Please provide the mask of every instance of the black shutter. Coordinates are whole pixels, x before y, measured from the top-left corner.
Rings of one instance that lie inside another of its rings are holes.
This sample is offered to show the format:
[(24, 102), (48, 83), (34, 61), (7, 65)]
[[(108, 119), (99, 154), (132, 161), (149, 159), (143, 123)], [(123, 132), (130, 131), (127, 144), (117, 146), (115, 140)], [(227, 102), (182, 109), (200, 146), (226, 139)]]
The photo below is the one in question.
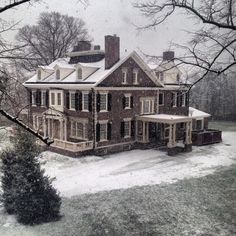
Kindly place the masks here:
[(89, 110), (91, 113), (92, 109), (92, 93), (89, 93), (88, 98)]
[(180, 99), (181, 93), (179, 91), (177, 94), (177, 107), (180, 107)]
[(100, 140), (100, 126), (99, 122), (96, 126), (96, 141), (99, 142)]
[(185, 100), (185, 106), (188, 107), (189, 105), (189, 92), (187, 93), (185, 93), (185, 97), (186, 95)]
[(97, 112), (101, 111), (100, 110), (100, 94), (97, 94)]
[(46, 99), (45, 103), (46, 101), (46, 106), (48, 109), (49, 105), (49, 91), (46, 91), (46, 95), (44, 96), (46, 96), (45, 101)]
[(80, 110), (81, 112), (82, 108), (82, 94), (80, 91), (78, 94), (78, 110)]
[(41, 91), (39, 90), (37, 90), (36, 95), (36, 104), (37, 106), (41, 106)]
[(135, 122), (133, 119), (131, 122), (131, 137), (134, 137), (135, 135)]
[(69, 92), (66, 92), (65, 95), (65, 105), (67, 109), (70, 109), (70, 96)]
[(171, 93), (171, 104), (172, 108), (174, 104), (174, 95), (175, 94)]
[(75, 110), (78, 111), (79, 109), (79, 95), (76, 91), (75, 96)]
[(107, 126), (107, 139), (110, 140), (111, 140), (111, 127), (112, 129), (111, 124), (112, 123), (108, 123)]
[(32, 91), (30, 89), (28, 94), (29, 98), (29, 104), (32, 105)]
[(125, 99), (126, 101), (125, 95), (122, 99), (123, 110), (124, 108), (125, 110)]
[(130, 99), (130, 108), (133, 108), (133, 96), (131, 96)]
[(108, 93), (108, 111), (111, 111), (112, 103), (112, 94)]
[(183, 100), (183, 96), (185, 96), (184, 92), (183, 94), (182, 92), (180, 95), (180, 108), (182, 106)]
[(121, 137), (124, 137), (124, 121), (121, 122), (120, 131)]

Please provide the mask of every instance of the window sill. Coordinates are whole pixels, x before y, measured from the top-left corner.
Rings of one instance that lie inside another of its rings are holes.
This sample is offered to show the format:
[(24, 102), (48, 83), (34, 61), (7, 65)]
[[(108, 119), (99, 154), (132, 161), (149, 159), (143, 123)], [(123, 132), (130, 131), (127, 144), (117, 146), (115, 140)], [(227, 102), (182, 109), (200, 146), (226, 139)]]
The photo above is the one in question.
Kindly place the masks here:
[(104, 112), (108, 112), (108, 110), (100, 110), (99, 112), (106, 113)]
[(89, 112), (89, 110), (82, 110), (82, 112)]
[(123, 109), (128, 110), (132, 109), (130, 108), (132, 107), (126, 107)]
[(103, 139), (99, 140), (99, 142), (105, 142), (109, 140), (107, 139)]
[(129, 135), (124, 136), (125, 140), (127, 138), (131, 138), (131, 136)]

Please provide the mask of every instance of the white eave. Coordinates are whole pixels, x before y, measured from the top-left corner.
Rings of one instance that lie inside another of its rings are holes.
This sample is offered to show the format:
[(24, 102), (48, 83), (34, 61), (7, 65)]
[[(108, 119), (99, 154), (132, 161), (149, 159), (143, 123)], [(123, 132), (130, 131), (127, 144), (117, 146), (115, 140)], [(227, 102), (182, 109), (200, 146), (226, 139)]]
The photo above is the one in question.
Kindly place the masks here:
[(189, 117), (196, 119), (207, 118), (211, 116), (210, 114), (197, 109), (192, 107), (189, 107)]

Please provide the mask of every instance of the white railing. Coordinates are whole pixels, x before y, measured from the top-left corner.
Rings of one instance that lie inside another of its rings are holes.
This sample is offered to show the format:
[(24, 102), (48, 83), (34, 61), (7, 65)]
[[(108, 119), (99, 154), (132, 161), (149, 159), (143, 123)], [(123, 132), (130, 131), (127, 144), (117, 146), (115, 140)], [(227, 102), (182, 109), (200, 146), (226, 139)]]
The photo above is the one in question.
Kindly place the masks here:
[(80, 151), (91, 150), (93, 147), (93, 141), (88, 141), (80, 142), (76, 143), (62, 140), (54, 139), (54, 143), (51, 145), (54, 147), (62, 148), (63, 149), (74, 152)]

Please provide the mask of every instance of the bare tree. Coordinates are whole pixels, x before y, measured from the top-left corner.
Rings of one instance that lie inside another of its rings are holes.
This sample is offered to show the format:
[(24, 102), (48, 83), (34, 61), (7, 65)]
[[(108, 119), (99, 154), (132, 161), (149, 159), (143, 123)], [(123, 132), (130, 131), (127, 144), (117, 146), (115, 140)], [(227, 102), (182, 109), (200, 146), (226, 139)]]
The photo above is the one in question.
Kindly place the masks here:
[(189, 90), (198, 82), (205, 78), (210, 73), (218, 75), (222, 74), (231, 70), (236, 64), (236, 0), (198, 0), (200, 1), (188, 0), (141, 0), (134, 5), (149, 19), (149, 23), (143, 28), (149, 28), (156, 27), (165, 21), (172, 15), (178, 11), (181, 12), (185, 12), (187, 16), (188, 16), (203, 23), (200, 29), (194, 32), (190, 32), (193, 36), (191, 41), (186, 45), (176, 45), (185, 50), (185, 54), (181, 57), (175, 58), (177, 65), (183, 64), (192, 66), (199, 69), (201, 76), (190, 86)]
[[(31, 26), (27, 25), (20, 29), (17, 35), (17, 40), (20, 44), (20, 52), (18, 56), (20, 58), (27, 58), (20, 61), (21, 64), (26, 70), (31, 71), (36, 69), (38, 65), (47, 65), (49, 64), (58, 58), (64, 56), (66, 52), (67, 52), (80, 40), (89, 40), (89, 36), (86, 28), (85, 27), (85, 22), (81, 19), (72, 17), (55, 12), (48, 13), (46, 12), (41, 14), (38, 21), (36, 25)], [(36, 60), (32, 60), (33, 57)]]

